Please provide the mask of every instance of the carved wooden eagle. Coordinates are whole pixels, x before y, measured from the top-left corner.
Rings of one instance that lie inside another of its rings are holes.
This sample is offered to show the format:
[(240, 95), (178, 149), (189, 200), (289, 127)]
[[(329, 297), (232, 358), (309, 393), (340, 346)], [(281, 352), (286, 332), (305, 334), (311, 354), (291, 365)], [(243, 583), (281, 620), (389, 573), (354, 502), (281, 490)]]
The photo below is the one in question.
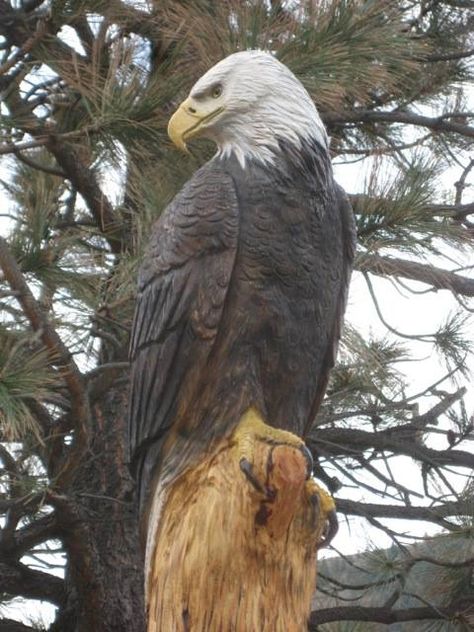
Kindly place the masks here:
[[(137, 303), (131, 342), (132, 371), (129, 428), (132, 465), (137, 479), (145, 524), (157, 519), (159, 490), (211, 451), (218, 440), (230, 435), (245, 412), (253, 408), (271, 427), (304, 436), (311, 426), (320, 405), (336, 355), (354, 252), (354, 229), (352, 211), (343, 190), (334, 182), (325, 128), (308, 93), (298, 79), (271, 54), (258, 51), (239, 52), (222, 60), (199, 79), (169, 122), (169, 136), (182, 149), (191, 138), (206, 137), (216, 142), (218, 153), (187, 182), (154, 225), (148, 249), (139, 274)], [(251, 468), (243, 449), (242, 460), (251, 479)]]

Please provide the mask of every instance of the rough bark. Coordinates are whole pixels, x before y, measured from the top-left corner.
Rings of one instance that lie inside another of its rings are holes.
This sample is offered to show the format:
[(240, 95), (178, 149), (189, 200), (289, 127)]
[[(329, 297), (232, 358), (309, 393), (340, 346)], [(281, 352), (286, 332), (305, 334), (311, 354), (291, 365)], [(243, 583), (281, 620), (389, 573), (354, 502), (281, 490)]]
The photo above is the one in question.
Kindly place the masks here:
[(301, 451), (286, 445), (277, 446), (262, 442), (256, 444), (253, 473), (262, 484), (262, 492), (257, 490), (244, 476), (239, 466), (239, 460), (232, 442), (225, 441), (213, 455), (185, 474), (169, 489), (163, 507), (157, 542), (149, 579), (149, 617), (148, 632), (217, 630), (302, 631), (307, 624), (316, 578), (316, 553), (325, 529), (328, 509), (333, 508), (332, 501), (313, 481), (306, 481), (307, 464)]
[(123, 389), (116, 387), (94, 406), (92, 413), (95, 431), (89, 450), (67, 495), (51, 497), (63, 535), (63, 541), (68, 557), (66, 572), (66, 603), (53, 627), (51, 632), (143, 632), (145, 627), (142, 588), (143, 584), (142, 575), (143, 562), (139, 547), (137, 515), (133, 494), (133, 488), (125, 458), (124, 427), (127, 396)]

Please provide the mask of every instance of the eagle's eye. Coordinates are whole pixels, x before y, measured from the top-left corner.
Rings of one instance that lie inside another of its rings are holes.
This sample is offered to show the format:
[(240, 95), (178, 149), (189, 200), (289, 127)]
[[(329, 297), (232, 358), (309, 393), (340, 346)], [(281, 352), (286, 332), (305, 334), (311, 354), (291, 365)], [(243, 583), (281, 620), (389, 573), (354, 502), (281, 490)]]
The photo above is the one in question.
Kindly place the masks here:
[(219, 84), (212, 88), (211, 94), (212, 98), (217, 98), (221, 96), (222, 92), (222, 86)]

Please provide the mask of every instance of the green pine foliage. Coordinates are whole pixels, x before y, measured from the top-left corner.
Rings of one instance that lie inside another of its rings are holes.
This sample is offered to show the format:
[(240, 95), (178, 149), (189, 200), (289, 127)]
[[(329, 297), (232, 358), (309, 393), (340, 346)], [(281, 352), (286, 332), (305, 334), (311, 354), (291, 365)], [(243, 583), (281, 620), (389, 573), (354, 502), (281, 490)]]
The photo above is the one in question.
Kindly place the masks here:
[(52, 405), (61, 400), (61, 393), (62, 379), (52, 370), (50, 360), (46, 351), (41, 346), (38, 340), (33, 340), (23, 332), (12, 329), (3, 325), (0, 330), (0, 432), (3, 439), (9, 441), (18, 441), (25, 440), (29, 433), (33, 434), (36, 441), (43, 443), (44, 439), (36, 418), (30, 406), (31, 402), (39, 403), (47, 401)]

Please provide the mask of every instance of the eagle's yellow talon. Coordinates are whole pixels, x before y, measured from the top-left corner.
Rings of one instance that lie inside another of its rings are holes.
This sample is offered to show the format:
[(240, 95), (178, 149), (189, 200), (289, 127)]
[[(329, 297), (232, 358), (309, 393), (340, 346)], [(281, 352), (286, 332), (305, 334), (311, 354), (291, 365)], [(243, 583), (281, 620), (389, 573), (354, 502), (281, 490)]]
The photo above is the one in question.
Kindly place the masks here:
[(308, 496), (317, 496), (318, 500), (321, 510), (324, 514), (328, 514), (336, 509), (335, 502), (333, 498), (326, 490), (316, 483), (315, 479), (309, 479), (306, 484), (306, 488)]
[(309, 479), (306, 484), (306, 492), (309, 499), (317, 502), (323, 519), (326, 523), (322, 538), (318, 545), (318, 549), (328, 546), (337, 533), (339, 527), (336, 510), (336, 505), (332, 496), (315, 482), (314, 479)]
[(242, 471), (251, 484), (256, 488), (256, 490), (263, 494), (267, 495), (267, 491), (263, 485), (260, 482), (253, 472), (253, 465), (244, 457), (240, 459), (239, 465)]
[(283, 430), (275, 428), (265, 423), (259, 412), (254, 408), (249, 408), (242, 417), (232, 436), (232, 440), (237, 450), (240, 460), (253, 454), (254, 445), (256, 441), (262, 441), (266, 443), (278, 445), (288, 445), (301, 450), (306, 448), (303, 440), (293, 433)]
[(312, 457), (304, 442), (296, 435), (287, 431), (275, 428), (265, 423), (259, 412), (255, 408), (250, 408), (243, 416), (232, 436), (232, 441), (234, 445), (239, 463), (241, 469), (249, 481), (259, 492), (267, 494), (268, 490), (264, 487), (255, 475), (252, 466), (255, 447), (256, 442), (260, 441), (266, 443), (276, 445), (289, 445), (301, 451), (307, 461), (308, 467), (308, 478), (311, 474), (312, 468)]

